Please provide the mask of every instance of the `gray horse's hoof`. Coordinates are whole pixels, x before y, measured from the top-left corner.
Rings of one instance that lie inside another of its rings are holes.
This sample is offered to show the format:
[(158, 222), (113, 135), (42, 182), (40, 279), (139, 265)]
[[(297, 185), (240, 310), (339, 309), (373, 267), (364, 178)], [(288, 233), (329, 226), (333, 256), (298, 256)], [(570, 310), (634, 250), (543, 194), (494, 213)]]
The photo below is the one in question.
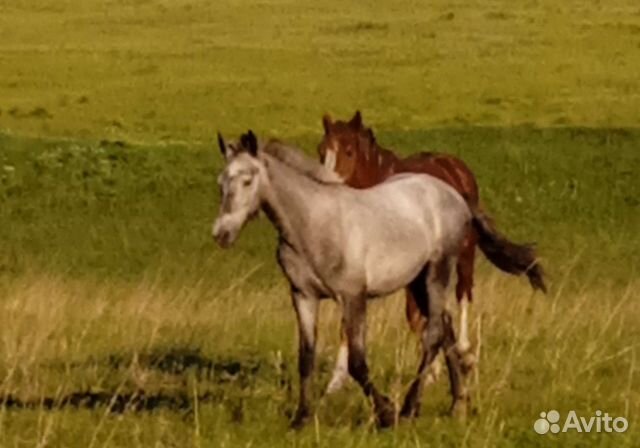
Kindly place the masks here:
[(455, 401), (452, 405), (449, 411), (449, 415), (454, 418), (462, 421), (466, 420), (468, 413), (468, 400), (463, 398)]
[(415, 380), (411, 385), (407, 393), (402, 407), (400, 413), (400, 418), (413, 418), (418, 416), (420, 408), (419, 396), (420, 390), (420, 384), (419, 380)]
[(376, 416), (377, 426), (380, 428), (387, 428), (395, 426), (396, 422), (396, 417), (394, 409), (387, 409), (381, 410), (376, 412)]
[(306, 408), (298, 408), (293, 418), (290, 423), (290, 428), (296, 430), (300, 429), (305, 426), (308, 421), (310, 417), (310, 411)]
[(475, 366), (477, 361), (475, 355), (469, 350), (468, 350), (460, 354), (462, 372), (465, 375), (472, 371)]
[(377, 399), (374, 405), (374, 409), (376, 417), (376, 421), (379, 428), (386, 428), (390, 427), (395, 426), (396, 422), (396, 412), (395, 407), (392, 401), (386, 397), (382, 396)]
[(399, 415), (400, 418), (405, 419), (410, 419), (419, 417), (420, 413), (420, 405), (416, 405), (412, 407), (403, 407)]
[(420, 404), (416, 396), (411, 394), (407, 394), (407, 396), (400, 412), (400, 418), (407, 419), (415, 418), (419, 416), (420, 412)]

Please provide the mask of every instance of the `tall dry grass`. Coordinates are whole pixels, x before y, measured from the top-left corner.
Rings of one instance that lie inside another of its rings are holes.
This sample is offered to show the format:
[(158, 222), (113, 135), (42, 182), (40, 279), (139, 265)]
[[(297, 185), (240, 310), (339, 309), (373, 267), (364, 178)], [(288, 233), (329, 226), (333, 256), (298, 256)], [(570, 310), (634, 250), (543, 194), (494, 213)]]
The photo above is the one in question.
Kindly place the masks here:
[[(0, 393), (4, 400), (0, 413), (0, 445), (13, 446), (24, 440), (44, 447), (64, 442), (112, 447), (138, 432), (140, 443), (152, 440), (165, 418), (177, 443), (187, 440), (206, 445), (223, 432), (231, 445), (240, 442), (259, 446), (275, 423), (284, 435), (285, 414), (294, 407), (297, 380), (295, 369), (295, 320), (285, 288), (250, 292), (243, 284), (225, 291), (209, 291), (205, 281), (167, 286), (152, 278), (134, 282), (76, 280), (45, 274), (27, 274), (6, 284), (0, 304)], [(524, 282), (493, 272), (478, 279), (472, 331), (480, 365), (469, 379), (475, 413), (464, 425), (442, 416), (448, 404), (446, 378), (425, 391), (423, 414), (415, 424), (402, 424), (392, 435), (400, 446), (412, 446), (412, 440), (434, 440), (432, 435), (454, 430), (449, 436), (462, 446), (498, 446), (508, 440), (526, 440), (538, 413), (553, 408), (563, 411), (574, 409), (588, 416), (599, 409), (630, 419), (630, 429), (625, 438), (615, 438), (616, 446), (631, 446), (637, 429), (640, 400), (637, 359), (640, 312), (636, 279), (614, 288), (592, 279), (580, 289), (567, 289), (564, 279), (556, 280), (548, 296), (533, 295)], [(370, 303), (368, 321), (369, 360), (375, 380), (399, 402), (417, 366), (418, 345), (404, 321), (404, 295), (400, 294)], [(343, 393), (318, 399), (315, 428), (294, 437), (298, 444), (314, 440), (322, 446), (341, 440), (346, 445), (358, 446), (370, 433), (347, 437), (344, 428), (371, 428), (370, 412), (357, 387), (352, 383)], [(318, 396), (329, 377), (338, 342), (339, 310), (329, 301), (322, 306), (317, 369)], [(142, 410), (136, 408), (138, 397), (157, 395), (187, 398), (186, 412), (168, 406)], [(92, 404), (70, 404), (70, 395), (96, 393), (113, 398)], [(125, 396), (131, 408), (123, 413), (109, 408)], [(71, 434), (63, 430), (70, 425), (76, 428)], [(246, 435), (244, 425), (256, 430)], [(150, 418), (160, 412), (162, 419)]]

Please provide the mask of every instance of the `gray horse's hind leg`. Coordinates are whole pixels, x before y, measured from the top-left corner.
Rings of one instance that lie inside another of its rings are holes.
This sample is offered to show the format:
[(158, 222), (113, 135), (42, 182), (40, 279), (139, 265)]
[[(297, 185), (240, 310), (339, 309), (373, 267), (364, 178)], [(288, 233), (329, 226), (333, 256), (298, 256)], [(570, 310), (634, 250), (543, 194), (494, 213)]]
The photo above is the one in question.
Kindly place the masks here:
[[(428, 311), (428, 303), (427, 280), (428, 264), (421, 271), (418, 275), (408, 286), (406, 290), (407, 294), (407, 317), (413, 330), (417, 333), (421, 340), (421, 345), (420, 349), (424, 352), (425, 348), (424, 346), (425, 342), (424, 332), (427, 325)], [(436, 356), (433, 361), (427, 368), (424, 386), (436, 383), (442, 370), (442, 366), (440, 358)]]
[(444, 347), (454, 403), (451, 409), (457, 409), (459, 400), (467, 395), (462, 382), (462, 375), (460, 355), (455, 348), (456, 341), (451, 318), (446, 308), (446, 287), (450, 278), (451, 263), (450, 259), (444, 259), (430, 267), (421, 279), (427, 281), (426, 295), (428, 299), (428, 320), (423, 332), (423, 354), (418, 371), (417, 377), (412, 384), (406, 396), (401, 412), (401, 417), (413, 417), (418, 414), (420, 406), (420, 398), (425, 382), (426, 372), (438, 353), (440, 347)]
[(343, 327), (346, 333), (348, 344), (348, 370), (351, 376), (356, 380), (363, 390), (366, 396), (372, 399), (377, 422), (380, 427), (388, 427), (395, 424), (395, 408), (392, 402), (378, 391), (370, 380), (368, 367), (366, 361), (365, 338), (366, 340), (366, 298), (362, 296), (358, 297), (344, 298), (343, 311)]
[(444, 330), (443, 348), (445, 352), (445, 356), (448, 369), (452, 399), (452, 404), (450, 410), (450, 414), (456, 416), (465, 417), (469, 400), (466, 384), (468, 371), (465, 365), (464, 357), (460, 353), (457, 347), (457, 342), (450, 312), (446, 311), (443, 316)]
[(309, 297), (295, 290), (292, 293), (292, 298), (298, 322), (299, 338), (299, 361), (298, 366), (300, 378), (300, 391), (298, 408), (290, 425), (295, 428), (302, 426), (310, 415), (310, 410), (308, 402), (311, 394), (311, 376), (314, 365), (317, 325), (317, 320), (318, 300), (314, 297)]

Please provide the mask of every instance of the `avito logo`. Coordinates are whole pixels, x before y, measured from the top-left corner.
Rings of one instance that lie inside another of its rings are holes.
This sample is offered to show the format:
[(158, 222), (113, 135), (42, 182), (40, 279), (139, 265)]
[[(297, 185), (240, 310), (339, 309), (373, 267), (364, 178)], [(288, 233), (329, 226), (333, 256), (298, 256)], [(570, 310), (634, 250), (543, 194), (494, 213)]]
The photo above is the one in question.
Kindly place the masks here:
[(591, 433), (589, 432), (622, 433), (628, 429), (628, 422), (626, 418), (622, 417), (612, 417), (608, 413), (597, 410), (594, 415), (588, 417), (579, 417), (574, 410), (569, 411), (562, 425), (560, 423), (561, 417), (559, 412), (555, 410), (541, 413), (539, 419), (534, 422), (534, 429), (537, 433), (542, 435), (550, 432), (554, 434), (572, 431)]

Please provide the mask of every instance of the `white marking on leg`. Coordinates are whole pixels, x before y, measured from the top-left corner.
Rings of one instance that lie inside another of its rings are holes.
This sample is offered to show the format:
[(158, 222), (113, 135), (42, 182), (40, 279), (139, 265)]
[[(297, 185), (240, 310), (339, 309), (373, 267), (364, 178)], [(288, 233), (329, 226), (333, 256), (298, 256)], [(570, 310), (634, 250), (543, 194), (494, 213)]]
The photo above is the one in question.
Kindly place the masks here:
[(311, 344), (315, 343), (316, 315), (317, 317), (317, 302), (313, 299), (305, 299), (301, 300), (297, 300), (297, 310), (302, 331), (306, 340)]
[(439, 353), (439, 355), (435, 357), (428, 369), (425, 378), (425, 386), (436, 383), (439, 378), (443, 368), (442, 363), (442, 357)]
[(336, 361), (336, 364), (333, 371), (332, 377), (327, 387), (326, 392), (327, 394), (331, 394), (341, 389), (349, 379), (348, 364), (348, 344), (346, 338), (343, 338), (340, 345)]
[(460, 353), (465, 353), (470, 349), (471, 345), (469, 340), (468, 331), (468, 307), (469, 303), (467, 298), (464, 296), (460, 302), (460, 335), (457, 346)]

